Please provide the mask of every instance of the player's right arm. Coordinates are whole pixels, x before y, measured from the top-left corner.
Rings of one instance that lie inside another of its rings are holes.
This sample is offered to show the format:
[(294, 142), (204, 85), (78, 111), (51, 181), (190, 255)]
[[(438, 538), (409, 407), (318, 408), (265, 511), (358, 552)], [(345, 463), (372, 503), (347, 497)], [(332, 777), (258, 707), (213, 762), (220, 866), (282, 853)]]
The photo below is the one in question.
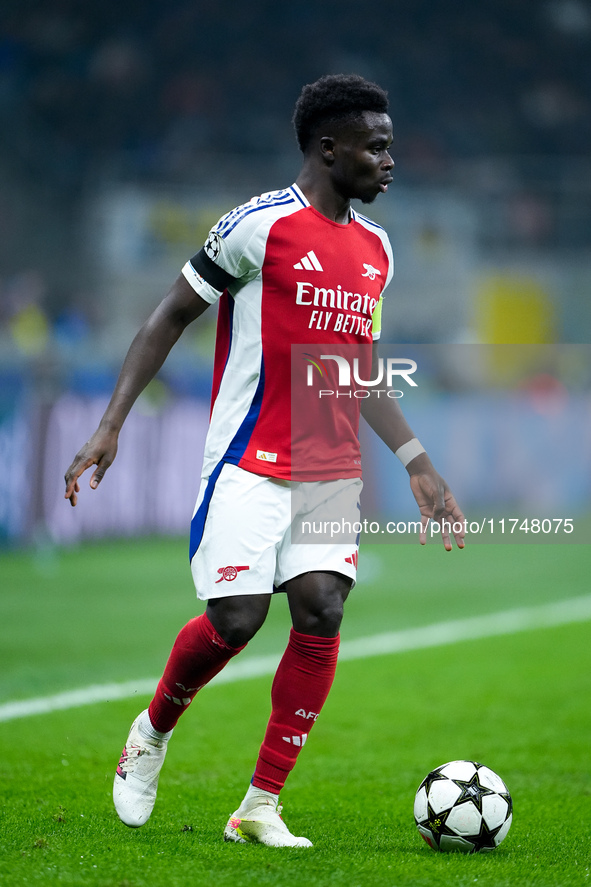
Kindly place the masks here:
[(204, 312), (210, 303), (199, 296), (181, 273), (164, 299), (139, 330), (130, 347), (125, 359), (111, 399), (96, 431), (76, 455), (65, 476), (66, 487), (65, 496), (72, 506), (76, 505), (79, 488), (78, 479), (92, 464), (97, 466), (90, 479), (91, 488), (96, 489), (116, 455), (120, 430), (133, 404), (147, 385), (152, 380), (163, 364), (171, 349), (187, 326)]

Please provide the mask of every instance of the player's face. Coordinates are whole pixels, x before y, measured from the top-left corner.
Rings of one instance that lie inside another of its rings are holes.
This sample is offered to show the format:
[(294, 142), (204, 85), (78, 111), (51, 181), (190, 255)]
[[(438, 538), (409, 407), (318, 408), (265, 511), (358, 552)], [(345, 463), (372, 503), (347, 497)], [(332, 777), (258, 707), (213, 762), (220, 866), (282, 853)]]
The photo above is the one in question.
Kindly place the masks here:
[(393, 179), (391, 174), (394, 164), (388, 150), (392, 142), (392, 123), (388, 115), (374, 112), (364, 112), (361, 118), (334, 138), (334, 162), (331, 169), (333, 183), (337, 192), (347, 199), (357, 198), (366, 203), (370, 203), (381, 193), (385, 193)]

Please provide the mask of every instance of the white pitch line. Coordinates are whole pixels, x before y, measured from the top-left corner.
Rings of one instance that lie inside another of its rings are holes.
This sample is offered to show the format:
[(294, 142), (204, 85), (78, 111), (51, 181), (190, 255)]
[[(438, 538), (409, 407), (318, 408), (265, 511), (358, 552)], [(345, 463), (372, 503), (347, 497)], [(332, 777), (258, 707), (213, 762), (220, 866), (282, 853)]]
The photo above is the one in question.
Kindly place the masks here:
[[(440, 623), (341, 642), (339, 661), (345, 661), (405, 652), (478, 639), (552, 627), (591, 620), (591, 594), (561, 601)], [(0, 722), (126, 698), (153, 694), (158, 678), (90, 686), (49, 696), (0, 704)], [(273, 654), (230, 663), (211, 683), (215, 684), (228, 683), (274, 674), (282, 654)]]

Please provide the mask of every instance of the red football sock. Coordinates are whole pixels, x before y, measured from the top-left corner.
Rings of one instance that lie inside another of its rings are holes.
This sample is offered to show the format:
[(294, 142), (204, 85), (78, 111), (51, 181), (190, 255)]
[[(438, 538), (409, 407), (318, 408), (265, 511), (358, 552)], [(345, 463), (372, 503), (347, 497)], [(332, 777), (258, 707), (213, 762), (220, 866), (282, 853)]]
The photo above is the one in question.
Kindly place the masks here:
[(326, 700), (334, 678), (338, 656), (339, 638), (323, 638), (301, 634), (292, 629), (288, 645), (274, 678), (271, 695), (272, 711), (252, 781), (255, 786), (278, 795), (295, 763), (299, 753)]
[(155, 729), (162, 732), (168, 732), (173, 728), (198, 691), (220, 672), (230, 659), (240, 652), (244, 647), (235, 648), (228, 645), (217, 632), (205, 613), (193, 619), (182, 628), (173, 647), (164, 672), (149, 708), (150, 721)]

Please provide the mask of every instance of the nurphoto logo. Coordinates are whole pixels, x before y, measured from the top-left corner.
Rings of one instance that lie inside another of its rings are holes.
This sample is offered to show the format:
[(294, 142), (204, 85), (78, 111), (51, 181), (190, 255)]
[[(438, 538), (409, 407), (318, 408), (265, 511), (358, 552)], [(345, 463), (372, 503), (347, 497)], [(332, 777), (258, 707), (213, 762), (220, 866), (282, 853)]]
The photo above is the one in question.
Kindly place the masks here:
[[(320, 389), (318, 393), (319, 398), (334, 396), (363, 398), (370, 397), (372, 393), (378, 396), (384, 394), (389, 397), (398, 399), (404, 396), (404, 391), (394, 388), (394, 380), (402, 380), (409, 386), (418, 388), (418, 384), (411, 376), (417, 371), (417, 362), (409, 358), (378, 358), (376, 376), (372, 379), (360, 379), (359, 358), (348, 359), (342, 355), (332, 354), (322, 354), (318, 357), (309, 353), (304, 353), (303, 358), (308, 362), (306, 383), (307, 387), (314, 387), (315, 368), (323, 381), (328, 375), (328, 368), (325, 361), (335, 361), (338, 372), (337, 388), (344, 390)], [(384, 389), (376, 387), (385, 383)], [(360, 386), (355, 389), (353, 385)]]

